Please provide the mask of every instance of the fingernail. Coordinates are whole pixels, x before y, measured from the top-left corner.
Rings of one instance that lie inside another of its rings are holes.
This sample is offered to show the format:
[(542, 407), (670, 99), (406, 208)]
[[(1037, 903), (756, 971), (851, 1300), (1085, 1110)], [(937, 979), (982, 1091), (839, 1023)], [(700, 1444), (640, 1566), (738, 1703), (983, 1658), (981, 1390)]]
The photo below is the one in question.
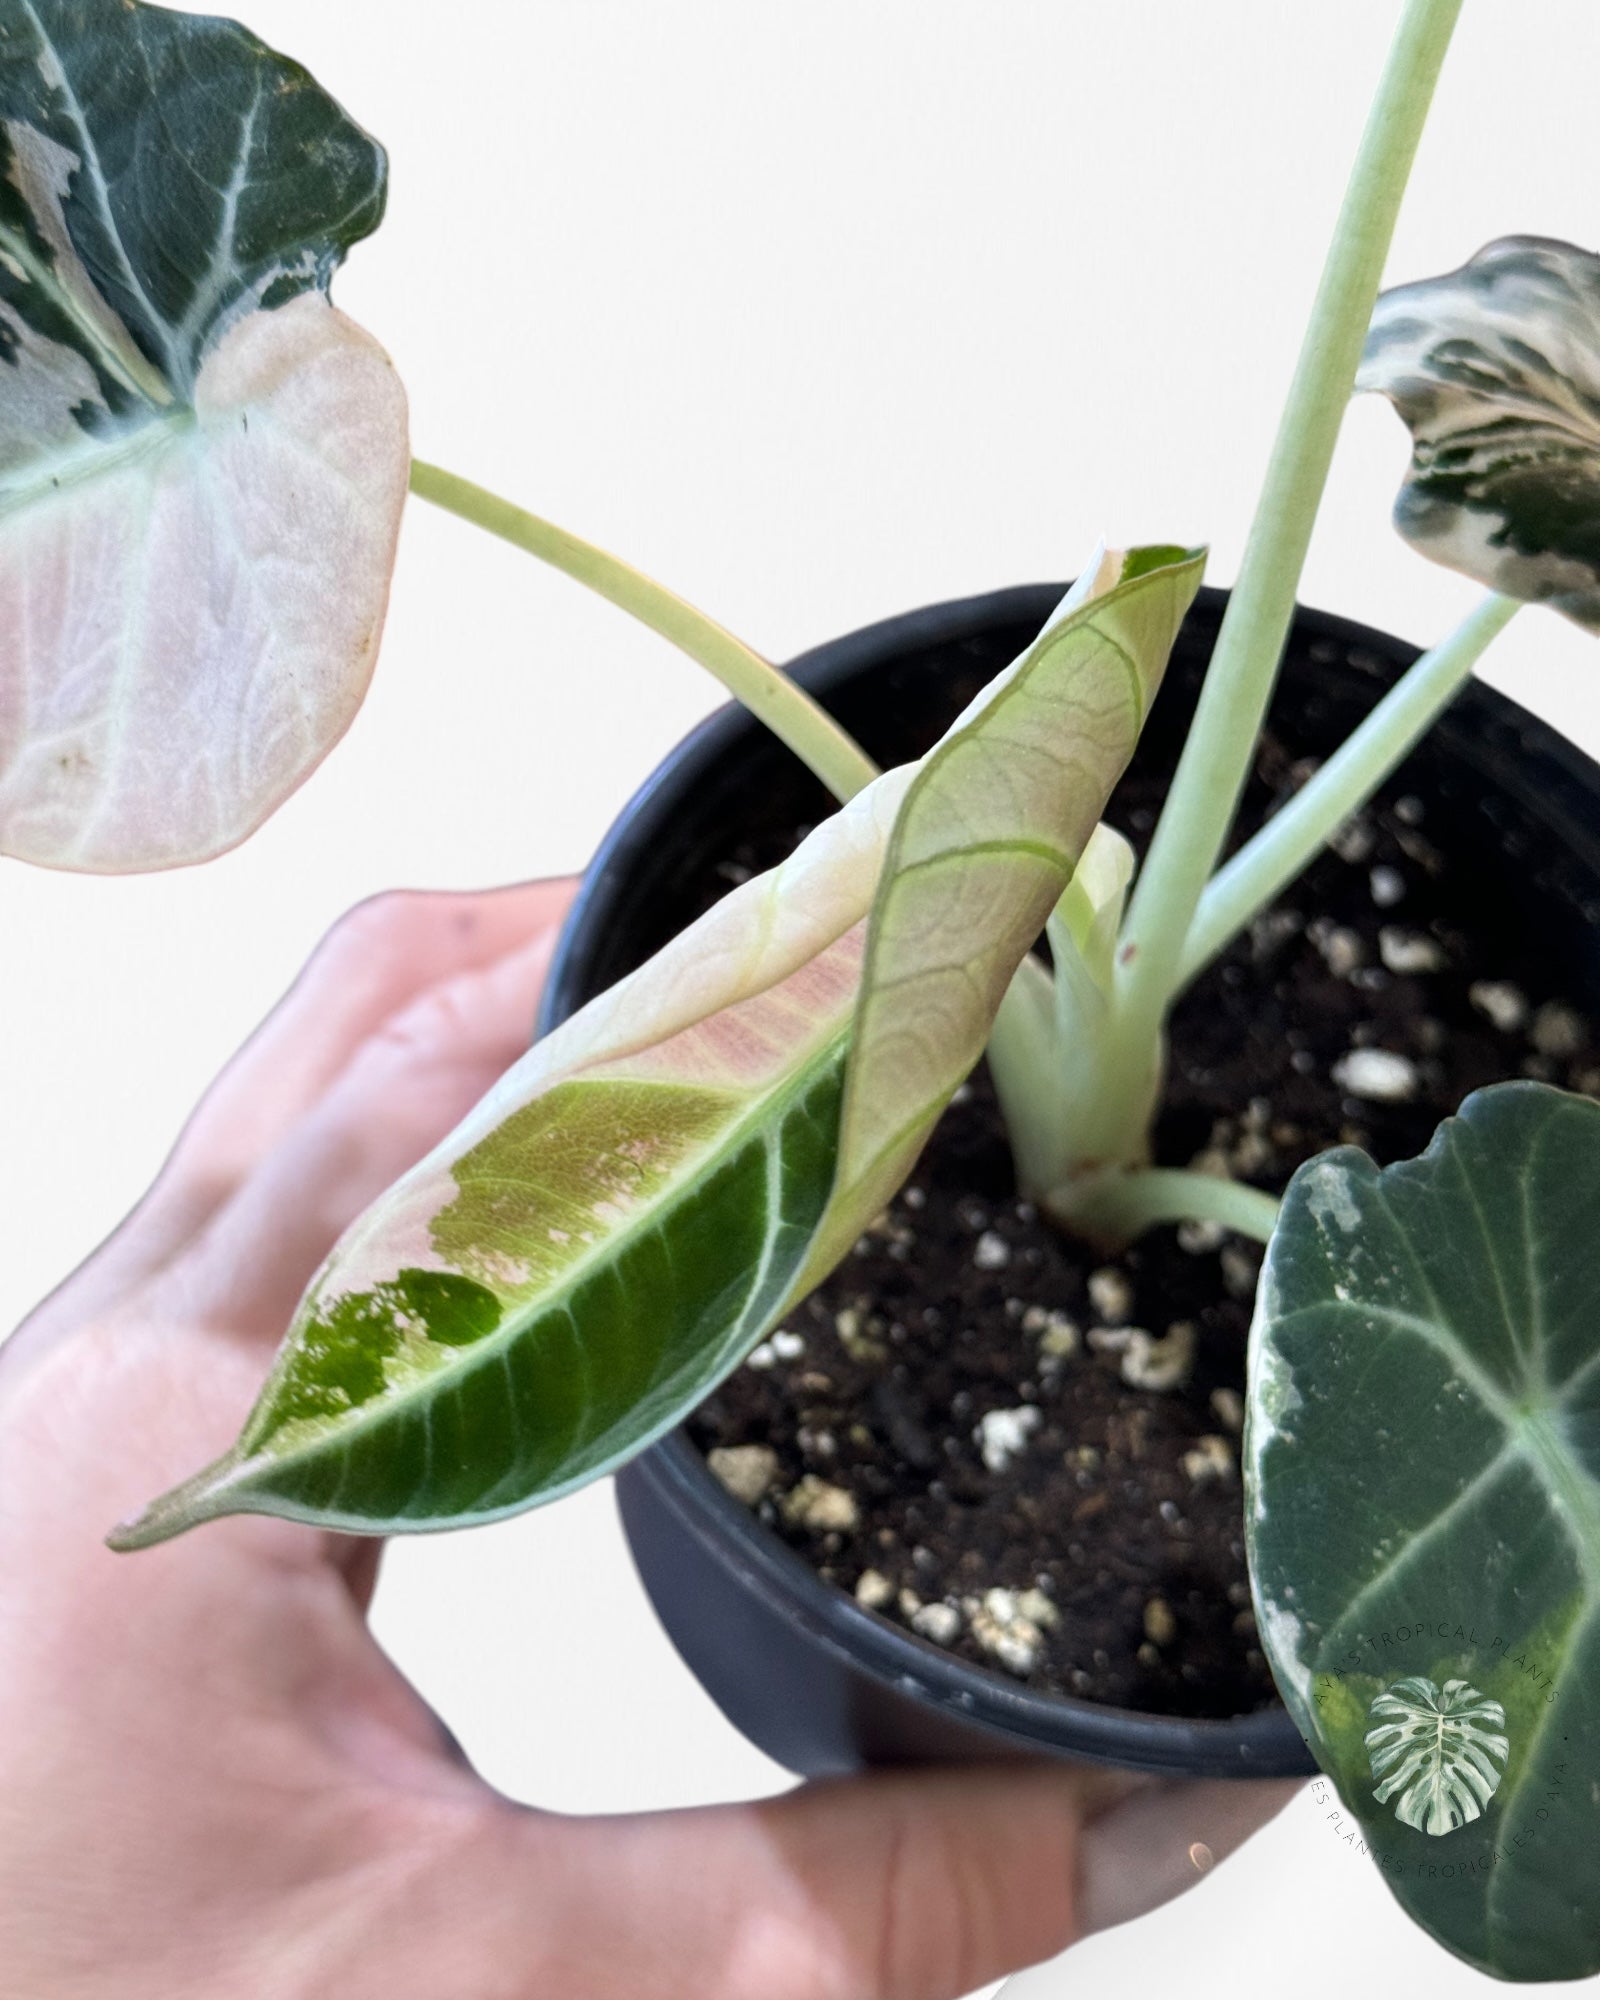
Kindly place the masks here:
[(1299, 1788), (1299, 1780), (1245, 1781), (1216, 1780), (1157, 1787), (1133, 1795), (1086, 1825), (1080, 1859), (1078, 1911), (1081, 1935), (1105, 1929), (1140, 1916), (1193, 1885), (1272, 1817)]

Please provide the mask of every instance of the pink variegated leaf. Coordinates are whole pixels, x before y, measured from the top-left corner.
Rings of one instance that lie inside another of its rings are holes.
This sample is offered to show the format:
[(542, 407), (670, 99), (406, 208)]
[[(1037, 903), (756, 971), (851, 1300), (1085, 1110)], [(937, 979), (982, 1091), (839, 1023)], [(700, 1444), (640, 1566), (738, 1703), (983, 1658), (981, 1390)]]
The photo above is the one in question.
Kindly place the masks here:
[(616, 1466), (685, 1415), (832, 1265), (908, 1173), (934, 1120), (978, 1057), (1007, 984), (1056, 903), (1133, 744), (1201, 569), (1201, 557), (1151, 550), (1103, 556), (1029, 651), (990, 686), (924, 760), (886, 773), (816, 831), (784, 865), (734, 891), (654, 959), (533, 1047), (452, 1135), (357, 1220), (312, 1284), (237, 1446), (118, 1535), (117, 1546), (142, 1546), (224, 1512), (265, 1511), (360, 1532), (436, 1528), (496, 1517), (552, 1498)]

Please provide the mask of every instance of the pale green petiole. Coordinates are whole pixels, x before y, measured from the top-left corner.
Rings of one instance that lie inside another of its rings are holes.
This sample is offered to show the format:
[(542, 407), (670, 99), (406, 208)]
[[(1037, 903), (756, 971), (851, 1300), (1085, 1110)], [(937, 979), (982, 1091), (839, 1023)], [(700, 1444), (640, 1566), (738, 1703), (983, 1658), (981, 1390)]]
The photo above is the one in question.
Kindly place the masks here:
[(1222, 851), (1265, 713), (1294, 609), (1298, 581), (1380, 283), (1398, 209), (1461, 0), (1408, 0), (1357, 155), (1276, 440), (1243, 560), (1180, 764), (1132, 899), (1118, 960), (1115, 1037), (1121, 1046), (1107, 1088), (1148, 1098), (1163, 1020), (1177, 988), (1184, 946), (1205, 885)]
[(1518, 601), (1490, 592), (1446, 639), (1419, 658), (1351, 735), (1303, 787), (1207, 884), (1185, 944), (1178, 975), (1179, 987), (1189, 984), (1244, 928), (1294, 880), (1344, 819), (1362, 806), (1402, 760), (1471, 675), (1475, 663), (1519, 607)]
[(1212, 1222), (1263, 1243), (1270, 1239), (1280, 1205), (1274, 1196), (1230, 1178), (1190, 1170), (1153, 1168), (1091, 1176), (1042, 1198), (1045, 1210), (1076, 1233), (1119, 1245), (1160, 1224), (1188, 1221)]
[(878, 776), (877, 768), (850, 736), (794, 681), (692, 605), (617, 558), (460, 476), (419, 460), (412, 461), (411, 490), (420, 497), (496, 535), (577, 580), (665, 638), (706, 669), (783, 742), (843, 803)]

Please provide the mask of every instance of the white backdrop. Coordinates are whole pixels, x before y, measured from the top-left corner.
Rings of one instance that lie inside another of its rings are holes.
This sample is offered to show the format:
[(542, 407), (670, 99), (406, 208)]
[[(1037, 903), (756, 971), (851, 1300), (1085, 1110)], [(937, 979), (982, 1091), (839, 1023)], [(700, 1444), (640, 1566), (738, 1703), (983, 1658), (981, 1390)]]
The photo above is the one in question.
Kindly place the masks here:
[[(1212, 582), (1230, 580), (1327, 233), (1398, 0), (1297, 8), (1256, 0), (970, 5), (964, 0), (454, 0), (249, 0), (249, 25), (307, 64), (391, 150), (390, 219), (335, 283), (336, 300), (387, 343), (411, 391), (415, 448), (629, 556), (776, 657), (914, 604), (1073, 571), (1096, 539), (1210, 541)], [(83, 881), (0, 864), (1, 1324), (9, 1325), (113, 1224), (153, 1172), (191, 1101), (342, 908), (387, 884), (467, 886), (579, 867), (637, 781), (717, 696), (695, 669), (557, 576), (416, 504), (408, 515), (375, 692), (348, 738), (304, 792), (243, 850), (205, 869), (143, 880)], [(776, 1789), (783, 1775), (732, 1734), (679, 1665), (644, 1608), (603, 1489), (503, 1526), (392, 1549), (376, 1607), (379, 1632), (500, 1788), (565, 1810), (635, 1809)], [(1442, 271), (1509, 230), (1600, 240), (1594, 102), (1600, 23), (1584, 0), (1470, 0), (1398, 234), (1391, 280)], [(1180, 1968), (1185, 2000), (1426, 1987), (1439, 2000), (1491, 1990), (1408, 1928), (1368, 1869), (1332, 1845), (1305, 1800), (1179, 1906), (1074, 1955), (1072, 1991), (1098, 1996)], [(1405, 443), (1386, 405), (1354, 407), (1302, 592), (1306, 599), (1426, 642), (1459, 616), (1474, 588), (1407, 553), (1386, 525)], [(1534, 612), (1498, 642), (1487, 673), (1600, 751), (1600, 665), (1590, 640)]]

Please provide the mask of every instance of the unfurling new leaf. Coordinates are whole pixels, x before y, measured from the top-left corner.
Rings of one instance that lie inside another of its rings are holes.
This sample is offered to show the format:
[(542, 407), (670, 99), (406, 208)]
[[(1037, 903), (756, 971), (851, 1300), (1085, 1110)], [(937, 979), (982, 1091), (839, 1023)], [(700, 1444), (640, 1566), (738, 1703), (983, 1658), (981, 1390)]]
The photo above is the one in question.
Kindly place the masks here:
[(385, 155), (304, 72), (234, 24), (121, 0), (14, 0), (0, 11), (0, 851), (49, 866), (112, 872), (200, 861), (241, 841), (307, 776), (347, 726), (366, 690), (381, 630), (409, 464), (404, 393), (378, 344), (327, 302), (328, 281), (347, 249), (379, 224), (385, 196)]
[(257, 1510), (359, 1531), (436, 1528), (495, 1517), (557, 1496), (621, 1463), (687, 1413), (838, 1259), (903, 1180), (946, 1101), (979, 1057), (1006, 985), (1057, 901), (1134, 744), (1203, 562), (1171, 549), (1104, 557), (1024, 656), (989, 686), (924, 760), (886, 773), (822, 826), (782, 866), (736, 890), (651, 961), (536, 1045), (460, 1127), (353, 1225), (312, 1284), (237, 1448), (119, 1534), (118, 1546), (140, 1546), (222, 1513)]
[(1388, 290), (1378, 301), (1355, 387), (1387, 395), (1413, 434), (1413, 459), (1395, 509), (1396, 526), (1424, 555), (1488, 584), (1505, 596), (1548, 604), (1591, 630), (1600, 631), (1600, 257), (1562, 242), (1520, 235), (1490, 243), (1458, 271)]

